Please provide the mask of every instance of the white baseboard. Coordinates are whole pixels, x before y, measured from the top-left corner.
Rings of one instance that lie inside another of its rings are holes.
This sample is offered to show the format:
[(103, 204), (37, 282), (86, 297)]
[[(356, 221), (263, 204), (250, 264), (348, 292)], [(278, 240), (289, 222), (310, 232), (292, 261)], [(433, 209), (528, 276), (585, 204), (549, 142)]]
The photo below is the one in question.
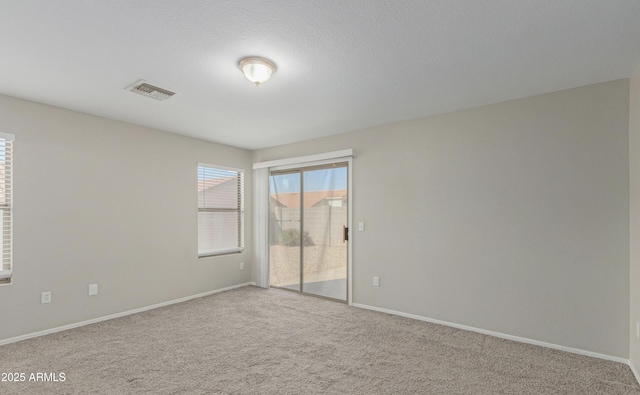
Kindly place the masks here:
[[(629, 360), (622, 358), (574, 348), (544, 342), (535, 340), (501, 333), (463, 325), (421, 316), (372, 306), (356, 303), (352, 305), (356, 307), (385, 313), (409, 318), (418, 320), (447, 326), (509, 340), (545, 347), (562, 351), (618, 362), (631, 366)], [(634, 371), (635, 376), (638, 380), (638, 374)]]
[(640, 375), (631, 362), (632, 361), (628, 361), (628, 364), (636, 379), (639, 384), (640, 384)]
[(127, 311), (80, 322), (40, 331), (6, 339), (0, 340), (0, 346), (3, 345), (37, 337), (55, 333), (108, 320), (121, 317), (146, 311), (174, 304), (183, 302), (202, 297), (242, 287), (256, 284), (252, 282), (245, 283), (223, 288), (177, 299)]

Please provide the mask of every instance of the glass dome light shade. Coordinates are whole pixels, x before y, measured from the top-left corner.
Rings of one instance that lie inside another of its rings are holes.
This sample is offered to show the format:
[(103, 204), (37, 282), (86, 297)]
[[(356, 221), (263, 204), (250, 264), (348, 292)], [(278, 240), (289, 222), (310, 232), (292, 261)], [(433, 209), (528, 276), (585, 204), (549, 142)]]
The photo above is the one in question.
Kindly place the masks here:
[(245, 75), (247, 79), (255, 83), (257, 86), (262, 83), (267, 81), (276, 70), (275, 64), (267, 59), (255, 57), (248, 57), (240, 60), (238, 66)]

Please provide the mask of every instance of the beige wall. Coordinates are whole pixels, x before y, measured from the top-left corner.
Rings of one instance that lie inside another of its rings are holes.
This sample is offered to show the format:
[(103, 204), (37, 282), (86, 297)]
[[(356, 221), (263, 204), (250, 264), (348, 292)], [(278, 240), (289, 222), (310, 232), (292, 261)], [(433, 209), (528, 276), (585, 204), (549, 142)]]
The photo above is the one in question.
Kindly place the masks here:
[[(255, 151), (255, 153), (0, 95), (0, 132), (15, 133), (15, 169), (14, 284), (0, 287), (0, 340), (250, 281), (249, 264), (240, 272), (239, 262), (251, 262), (250, 253), (213, 258), (197, 259), (196, 162), (203, 162), (247, 169), (246, 251), (251, 251), (251, 163), (350, 148), (359, 151), (354, 163), (354, 220), (366, 222), (365, 232), (354, 232), (354, 302), (385, 308), (619, 357), (640, 361), (636, 336), (628, 330), (640, 318), (639, 287), (631, 287), (631, 306), (629, 302), (629, 158), (631, 167), (631, 283), (639, 283), (639, 254), (638, 175), (640, 133), (638, 107), (640, 71), (631, 80), (631, 121), (629, 125), (629, 80), (620, 80), (301, 143)], [(40, 292), (53, 291), (53, 303), (40, 305)], [(87, 297), (87, 285), (99, 283), (99, 296)], [(381, 287), (371, 287), (372, 275), (381, 277)]]
[(640, 66), (638, 66), (631, 78), (630, 89), (629, 159), (630, 165), (630, 288), (630, 341), (629, 358), (636, 371), (640, 371), (640, 340), (636, 336), (636, 322), (640, 322)]
[[(354, 302), (413, 314), (623, 358), (628, 357), (629, 289), (629, 80), (620, 80), (340, 135), (253, 152), (254, 163), (350, 148), (359, 151), (353, 166), (354, 221), (366, 222), (365, 232), (354, 232)], [(372, 287), (372, 276), (380, 276), (380, 287)]]
[[(0, 95), (0, 132), (15, 133), (14, 284), (0, 287), (0, 340), (163, 302), (250, 281), (250, 264), (244, 271), (239, 271), (239, 262), (251, 262), (251, 170), (250, 152), (242, 150)], [(246, 254), (197, 259), (197, 161), (246, 169)], [(86, 296), (89, 283), (99, 283), (99, 295), (92, 297)], [(42, 291), (52, 291), (52, 304), (39, 304)]]

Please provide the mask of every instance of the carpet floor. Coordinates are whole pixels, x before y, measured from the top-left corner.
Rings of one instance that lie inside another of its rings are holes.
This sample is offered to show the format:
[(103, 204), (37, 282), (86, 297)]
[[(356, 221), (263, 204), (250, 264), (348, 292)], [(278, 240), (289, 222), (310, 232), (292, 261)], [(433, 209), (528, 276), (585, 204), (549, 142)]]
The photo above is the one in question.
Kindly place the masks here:
[[(177, 304), (0, 347), (0, 372), (26, 373), (25, 381), (0, 382), (0, 394), (341, 394), (640, 394), (640, 389), (629, 367), (623, 364), (510, 341), (448, 327), (351, 307), (338, 303), (279, 290), (245, 287)], [(64, 381), (29, 381), (31, 373), (54, 373), (59, 380), (64, 373)]]

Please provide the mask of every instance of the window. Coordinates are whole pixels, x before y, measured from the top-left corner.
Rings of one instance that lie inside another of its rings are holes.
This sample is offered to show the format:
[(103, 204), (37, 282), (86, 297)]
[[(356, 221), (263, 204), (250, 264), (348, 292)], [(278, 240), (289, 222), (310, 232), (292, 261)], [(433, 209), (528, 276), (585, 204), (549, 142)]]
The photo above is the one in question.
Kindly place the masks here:
[(1, 247), (0, 258), (0, 284), (6, 284), (11, 283), (12, 269), (12, 169), (12, 150), (14, 135), (0, 133), (0, 213), (1, 217), (0, 226), (0, 243)]
[(198, 253), (199, 257), (242, 252), (244, 248), (244, 170), (199, 164), (198, 169)]

